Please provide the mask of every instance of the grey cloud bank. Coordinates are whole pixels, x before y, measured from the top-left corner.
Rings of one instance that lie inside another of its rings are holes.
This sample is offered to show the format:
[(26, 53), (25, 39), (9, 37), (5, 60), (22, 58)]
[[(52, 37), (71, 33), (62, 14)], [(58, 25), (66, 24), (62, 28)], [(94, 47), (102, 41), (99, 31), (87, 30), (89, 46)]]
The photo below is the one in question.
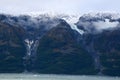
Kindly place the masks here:
[(120, 0), (0, 0), (0, 12), (2, 13), (15, 14), (19, 14), (33, 12), (44, 12), (42, 11), (49, 12), (63, 13), (70, 14), (74, 14), (78, 13), (77, 14), (81, 13), (81, 14), (89, 12), (100, 11), (110, 11), (110, 12), (114, 11), (119, 12), (120, 8), (119, 4), (120, 2)]

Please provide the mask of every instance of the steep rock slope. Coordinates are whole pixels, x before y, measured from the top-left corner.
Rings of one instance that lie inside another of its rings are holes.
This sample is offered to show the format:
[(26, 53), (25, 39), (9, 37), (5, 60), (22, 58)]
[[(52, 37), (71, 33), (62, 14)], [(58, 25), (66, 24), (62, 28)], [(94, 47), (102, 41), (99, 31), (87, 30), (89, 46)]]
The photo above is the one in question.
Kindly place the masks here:
[(62, 22), (56, 27), (52, 29), (44, 36), (40, 39), (38, 48), (37, 53), (36, 66), (35, 68), (37, 72), (42, 73), (47, 73), (64, 74), (94, 74), (96, 73), (91, 55), (89, 55), (87, 51), (81, 47), (79, 43), (77, 43), (76, 37), (74, 32), (66, 22)]
[(12, 26), (2, 23), (0, 23), (0, 72), (22, 72), (24, 71), (23, 60), (22, 58), (24, 57), (26, 50), (25, 46), (23, 42), (22, 37), (24, 33), (24, 29), (19, 28), (14, 26)]
[(83, 16), (81, 16), (77, 24), (78, 28), (83, 30), (84, 31), (83, 38), (83, 44), (85, 49), (94, 57), (94, 61), (96, 62), (96, 67), (100, 69), (100, 74), (116, 76), (120, 76), (120, 64), (119, 66), (120, 61), (119, 56), (120, 58), (120, 42), (119, 44), (120, 38), (120, 24), (119, 22), (120, 16), (115, 14), (99, 14), (99, 13), (94, 15), (90, 14), (87, 14)]
[(120, 55), (120, 41), (119, 43), (120, 39), (120, 29), (116, 29), (118, 30), (106, 31), (100, 34), (92, 35), (88, 35), (85, 37), (86, 45), (89, 46), (90, 46), (92, 42), (92, 46), (96, 54), (98, 54), (100, 59), (101, 68), (101, 72), (106, 75), (111, 75), (116, 76), (114, 75), (120, 76), (120, 57), (119, 59)]
[(81, 16), (78, 21), (78, 17), (74, 16), (58, 15), (60, 16), (52, 16), (44, 14), (43, 15), (35, 16), (24, 15), (16, 16), (0, 14), (0, 68), (0, 72), (23, 72), (27, 70), (27, 71), (31, 72), (46, 73), (67, 74), (99, 74), (116, 76), (120, 76), (120, 58), (119, 60), (120, 54), (120, 21), (120, 16), (117, 14), (103, 13), (105, 14), (98, 13), (96, 14), (86, 14), (82, 16)]

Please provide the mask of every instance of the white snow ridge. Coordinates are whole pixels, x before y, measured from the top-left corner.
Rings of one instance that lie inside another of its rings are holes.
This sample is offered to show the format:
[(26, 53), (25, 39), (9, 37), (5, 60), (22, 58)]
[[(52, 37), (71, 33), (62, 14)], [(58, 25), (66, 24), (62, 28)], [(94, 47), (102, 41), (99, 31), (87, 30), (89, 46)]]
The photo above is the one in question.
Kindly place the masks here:
[(71, 29), (75, 30), (76, 31), (80, 34), (82, 34), (80, 35), (84, 34), (84, 31), (78, 28), (76, 24), (74, 23), (77, 23), (79, 19), (79, 16), (76, 16), (72, 15), (70, 16), (61, 18), (63, 19), (70, 25)]

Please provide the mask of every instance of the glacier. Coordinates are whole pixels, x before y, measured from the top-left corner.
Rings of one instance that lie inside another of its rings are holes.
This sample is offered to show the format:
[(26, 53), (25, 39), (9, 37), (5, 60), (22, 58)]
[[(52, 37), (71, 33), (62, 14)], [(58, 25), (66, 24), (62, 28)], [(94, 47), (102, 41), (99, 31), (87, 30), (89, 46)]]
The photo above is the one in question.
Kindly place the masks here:
[(70, 25), (71, 29), (72, 29), (78, 32), (80, 35), (84, 34), (84, 31), (78, 28), (76, 24), (74, 23), (77, 23), (79, 19), (79, 16), (69, 15), (71, 16), (61, 18), (63, 19)]

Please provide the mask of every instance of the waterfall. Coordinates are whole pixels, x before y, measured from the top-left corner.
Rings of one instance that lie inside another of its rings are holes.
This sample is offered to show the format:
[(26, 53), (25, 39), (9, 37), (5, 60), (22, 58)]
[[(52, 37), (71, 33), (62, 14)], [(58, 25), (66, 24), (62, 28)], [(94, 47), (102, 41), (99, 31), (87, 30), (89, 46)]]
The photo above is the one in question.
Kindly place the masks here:
[(86, 44), (83, 40), (83, 46), (84, 44), (85, 48), (90, 54), (93, 58), (94, 59), (94, 63), (95, 69), (99, 69), (100, 71), (98, 74), (102, 74), (101, 71), (101, 70), (102, 66), (100, 62), (100, 58), (99, 54), (95, 51), (94, 46), (93, 39), (91, 43), (86, 45)]
[(33, 40), (25, 39), (25, 41), (27, 48), (27, 56), (30, 56), (31, 55), (32, 47), (34, 43), (34, 41)]
[(28, 65), (29, 67), (31, 63), (30, 59), (31, 55), (32, 46), (34, 43), (34, 41), (32, 40), (26, 39), (24, 40), (26, 47), (26, 51), (27, 49), (26, 54), (23, 59), (24, 59), (24, 64), (25, 70), (24, 71), (25, 73), (29, 72), (28, 69)]
[(36, 52), (38, 46), (38, 42), (40, 41), (36, 40), (25, 39), (24, 41), (26, 46), (26, 51), (27, 49), (26, 54), (23, 59), (24, 59), (24, 65), (25, 69), (24, 72), (28, 72), (31, 71), (32, 66), (33, 68), (35, 58)]

